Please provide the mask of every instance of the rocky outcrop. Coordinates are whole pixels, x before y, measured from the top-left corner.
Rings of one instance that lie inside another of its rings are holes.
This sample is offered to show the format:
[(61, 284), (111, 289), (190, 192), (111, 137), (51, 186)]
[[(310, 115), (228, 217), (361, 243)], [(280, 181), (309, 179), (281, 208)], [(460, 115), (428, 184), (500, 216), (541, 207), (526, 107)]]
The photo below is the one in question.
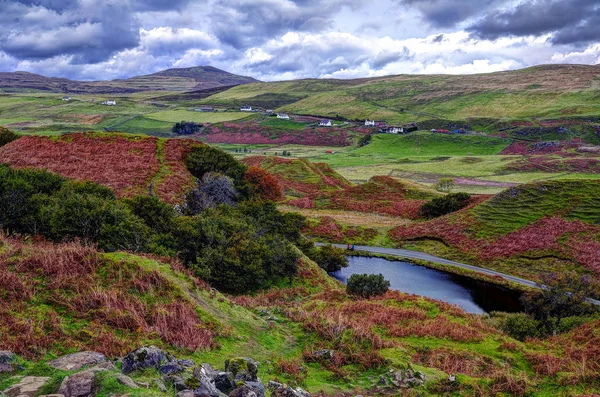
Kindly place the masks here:
[(48, 365), (59, 370), (71, 371), (75, 371), (87, 366), (93, 366), (107, 361), (106, 357), (100, 353), (88, 351), (84, 351), (63, 356), (49, 362)]
[(0, 374), (3, 373), (10, 373), (14, 372), (16, 368), (14, 364), (15, 358), (16, 360), (16, 355), (13, 353), (9, 351), (0, 351)]
[(225, 371), (233, 374), (235, 381), (256, 381), (258, 380), (257, 376), (259, 363), (251, 358), (241, 357), (229, 359), (225, 360)]
[(95, 370), (86, 370), (66, 377), (63, 381), (57, 393), (64, 395), (66, 397), (91, 397), (95, 395), (99, 387), (96, 381), (96, 372), (100, 371), (100, 369)]
[(133, 351), (123, 358), (122, 363), (122, 370), (123, 374), (128, 374), (136, 370), (140, 370), (150, 368), (154, 368), (158, 370), (163, 366), (165, 367), (163, 373), (174, 373), (172, 366), (179, 366), (179, 365), (174, 357), (153, 346), (148, 347), (143, 347)]

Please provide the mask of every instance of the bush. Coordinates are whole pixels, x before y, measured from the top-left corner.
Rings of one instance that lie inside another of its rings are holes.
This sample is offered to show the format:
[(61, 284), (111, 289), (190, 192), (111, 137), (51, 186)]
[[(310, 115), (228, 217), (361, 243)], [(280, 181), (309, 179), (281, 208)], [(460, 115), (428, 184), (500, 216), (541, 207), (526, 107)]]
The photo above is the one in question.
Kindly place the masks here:
[(172, 133), (180, 135), (191, 135), (200, 131), (201, 125), (194, 122), (181, 121), (181, 122), (176, 123), (172, 128)]
[(522, 341), (529, 337), (539, 337), (543, 336), (539, 321), (524, 313), (511, 313), (505, 315), (503, 319), (500, 322), (500, 328), (513, 338)]
[(437, 191), (444, 192), (450, 192), (456, 185), (454, 179), (450, 178), (442, 178), (436, 185), (435, 187)]
[(20, 138), (20, 136), (7, 129), (3, 127), (0, 127), (0, 147), (5, 145), (19, 138)]
[(277, 179), (267, 171), (257, 167), (250, 167), (246, 172), (244, 178), (250, 185), (252, 190), (252, 194), (258, 197), (260, 197), (266, 200), (276, 201), (280, 200), (283, 196), (282, 190)]
[(432, 218), (442, 216), (461, 209), (465, 207), (471, 197), (468, 193), (451, 193), (439, 198), (435, 198), (423, 205), (418, 214), (427, 218)]
[(337, 271), (344, 267), (348, 267), (348, 261), (346, 257), (346, 252), (342, 249), (335, 247), (331, 245), (326, 245), (316, 250), (316, 252), (310, 258), (319, 264), (319, 266), (329, 273)]
[(385, 294), (388, 290), (390, 286), (390, 282), (384, 279), (382, 274), (375, 275), (361, 274), (354, 274), (349, 278), (346, 289), (348, 294), (364, 298), (368, 298)]
[(213, 208), (220, 204), (231, 205), (235, 204), (238, 194), (234, 186), (234, 183), (231, 178), (218, 173), (209, 172), (204, 175), (201, 180), (196, 180), (196, 187), (185, 196), (185, 211), (192, 215), (199, 214), (209, 208)]
[(371, 142), (372, 138), (372, 135), (368, 134), (370, 135), (365, 135), (360, 138), (358, 142), (358, 147), (362, 147), (367, 145)]

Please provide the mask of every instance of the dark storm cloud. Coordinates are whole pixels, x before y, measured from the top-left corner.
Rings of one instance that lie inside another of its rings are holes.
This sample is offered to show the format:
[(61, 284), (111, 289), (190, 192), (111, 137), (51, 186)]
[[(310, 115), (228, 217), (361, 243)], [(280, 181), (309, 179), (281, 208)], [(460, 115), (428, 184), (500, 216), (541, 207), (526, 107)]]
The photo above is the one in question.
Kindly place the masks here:
[(494, 4), (500, 2), (497, 0), (398, 0), (399, 4), (417, 9), (422, 15), (425, 21), (436, 27), (453, 27), (469, 18), (480, 14)]
[(0, 50), (17, 59), (35, 60), (51, 58), (57, 56), (71, 56), (73, 64), (97, 63), (104, 61), (117, 52), (138, 46), (140, 41), (140, 24), (136, 16), (137, 12), (182, 8), (189, 0), (155, 0), (149, 1), (129, 0), (90, 1), (68, 0), (24, 0), (12, 1), (0, 0)]
[(495, 39), (507, 36), (522, 36), (551, 34), (550, 41), (555, 44), (582, 44), (596, 41), (600, 41), (600, 5), (598, 0), (564, 0), (560, 1), (554, 0), (539, 0), (535, 1), (522, 3), (512, 8), (488, 12), (483, 18), (475, 23), (468, 29), (475, 37), (485, 39)]
[(249, 48), (288, 31), (303, 31), (318, 32), (332, 27), (334, 15), (344, 6), (354, 7), (361, 4), (361, 0), (299, 0), (292, 2), (284, 0), (247, 0), (242, 2), (235, 0), (223, 0), (215, 2), (210, 12), (210, 16), (213, 32), (223, 43), (237, 49)]

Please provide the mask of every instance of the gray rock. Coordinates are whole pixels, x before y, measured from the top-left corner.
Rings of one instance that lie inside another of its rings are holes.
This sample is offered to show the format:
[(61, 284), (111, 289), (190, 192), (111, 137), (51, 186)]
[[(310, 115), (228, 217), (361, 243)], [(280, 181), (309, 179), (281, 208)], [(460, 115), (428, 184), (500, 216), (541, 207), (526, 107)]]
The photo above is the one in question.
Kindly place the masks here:
[(64, 397), (64, 395), (60, 394), (50, 394), (48, 395), (43, 395), (38, 397)]
[(232, 391), (229, 395), (229, 397), (257, 397), (257, 395), (255, 391), (254, 391), (250, 388), (246, 386), (241, 386)]
[(257, 397), (265, 397), (265, 387), (263, 383), (259, 381), (256, 382), (248, 381), (244, 383), (246, 384), (245, 385), (251, 389), (256, 393)]
[(334, 351), (329, 349), (321, 349), (323, 350), (314, 351), (311, 355), (314, 360), (319, 361), (327, 361), (331, 360), (334, 356)]
[(112, 362), (108, 361), (101, 363), (91, 368), (91, 369), (96, 370), (102, 370), (115, 371), (118, 369), (117, 368)]
[(159, 369), (162, 365), (169, 364), (173, 364), (177, 365), (174, 357), (153, 346), (148, 347), (143, 347), (133, 351), (123, 358), (122, 363), (122, 371), (125, 375), (134, 371), (149, 368), (154, 368)]
[(164, 393), (167, 392), (167, 388), (164, 383), (160, 380), (159, 379), (155, 379), (154, 382), (159, 390), (160, 391)]
[(137, 389), (139, 388), (137, 384), (128, 376), (123, 374), (119, 374), (118, 376), (117, 374), (117, 381), (122, 384), (133, 389)]
[(0, 374), (3, 373), (11, 373), (15, 371), (15, 368), (12, 363), (0, 363)]
[(164, 375), (167, 375), (180, 373), (184, 371), (184, 367), (176, 363), (169, 363), (161, 365), (158, 369), (159, 372)]
[(200, 380), (206, 378), (208, 378), (218, 391), (225, 393), (230, 393), (236, 387), (233, 374), (230, 372), (220, 372), (215, 370), (208, 364), (201, 364), (201, 366), (195, 368), (193, 373), (194, 377)]
[(267, 389), (272, 392), (279, 388), (284, 386), (284, 384), (277, 382), (270, 380), (267, 385)]
[(169, 376), (165, 376), (164, 381), (172, 385), (177, 391), (182, 391), (188, 389), (189, 389), (186, 384), (184, 379), (180, 376), (174, 375), (167, 375)]
[(176, 397), (194, 397), (194, 392), (190, 390), (185, 390), (178, 392), (176, 395)]
[(42, 377), (26, 376), (21, 379), (20, 382), (6, 389), (3, 393), (8, 397), (13, 397), (22, 396), (33, 397), (38, 395), (40, 390), (44, 385), (50, 378), (48, 377)]
[(185, 359), (181, 360), (179, 360), (179, 364), (184, 367), (189, 368), (195, 367), (195, 364), (193, 360)]
[(100, 353), (88, 351), (79, 352), (63, 356), (49, 362), (48, 365), (59, 370), (74, 371), (78, 370), (86, 366), (92, 366), (106, 362), (106, 357)]
[(98, 387), (96, 380), (96, 373), (99, 370), (87, 370), (68, 376), (64, 379), (58, 391), (59, 394), (62, 394), (66, 397), (90, 397), (95, 395)]
[(282, 385), (282, 386), (276, 389), (272, 392), (271, 397), (311, 397), (311, 394), (304, 390), (300, 388), (295, 389), (291, 387), (286, 385)]
[(12, 363), (16, 358), (16, 355), (12, 352), (10, 351), (0, 350), (0, 364)]

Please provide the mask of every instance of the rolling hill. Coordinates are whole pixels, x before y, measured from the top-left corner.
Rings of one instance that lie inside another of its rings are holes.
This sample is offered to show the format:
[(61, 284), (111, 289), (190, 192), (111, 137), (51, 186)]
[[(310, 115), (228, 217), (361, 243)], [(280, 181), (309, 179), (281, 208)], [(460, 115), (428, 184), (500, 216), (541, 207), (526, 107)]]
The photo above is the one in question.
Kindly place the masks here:
[(466, 120), (471, 118), (502, 119), (518, 119), (535, 117), (548, 118), (559, 118), (579, 116), (597, 116), (600, 111), (598, 99), (600, 95), (600, 66), (580, 65), (543, 65), (520, 70), (474, 75), (403, 75), (347, 80), (315, 79), (251, 84), (237, 87), (206, 98), (202, 103), (236, 106), (242, 104), (260, 106), (267, 103), (285, 112), (333, 117), (339, 116), (351, 119), (373, 119), (394, 122), (422, 121), (432, 119)]
[(41, 75), (25, 72), (0, 72), (0, 91), (9, 92), (36, 91), (79, 94), (90, 93), (131, 93), (147, 91), (199, 91), (250, 83), (258, 81), (250, 77), (240, 76), (209, 66), (199, 66), (197, 67), (170, 69), (147, 75), (108, 81), (78, 81), (62, 78), (46, 77)]

